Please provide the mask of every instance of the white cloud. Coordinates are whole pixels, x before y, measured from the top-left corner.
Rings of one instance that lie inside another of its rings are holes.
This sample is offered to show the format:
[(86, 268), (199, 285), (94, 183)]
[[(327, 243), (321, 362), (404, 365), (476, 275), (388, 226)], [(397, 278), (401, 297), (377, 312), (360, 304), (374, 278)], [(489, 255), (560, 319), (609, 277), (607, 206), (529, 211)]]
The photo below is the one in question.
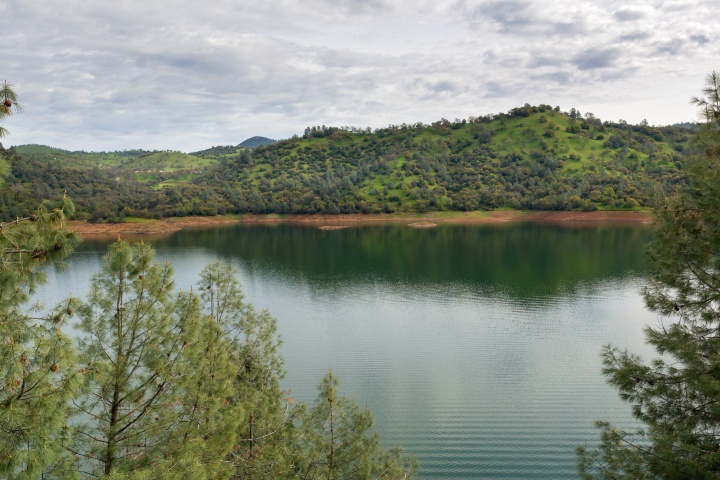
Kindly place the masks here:
[(10, 143), (42, 143), (72, 149), (174, 148), (189, 151), (220, 144), (236, 144), (252, 135), (285, 138), (315, 124), (382, 127), (390, 123), (423, 122), (503, 111), (526, 103), (545, 103), (593, 111), (604, 118), (665, 124), (695, 118), (687, 99), (700, 91), (705, 73), (717, 69), (719, 34), (706, 19), (719, 17), (720, 5), (714, 0), (641, 0), (630, 6), (619, 0), (448, 0), (442, 1), (374, 0), (244, 1), (216, 0), (92, 2), (77, 0), (9, 0), (0, 4), (3, 17), (13, 20), (0, 34), (4, 52), (4, 75), (16, 88), (27, 111), (5, 121)]

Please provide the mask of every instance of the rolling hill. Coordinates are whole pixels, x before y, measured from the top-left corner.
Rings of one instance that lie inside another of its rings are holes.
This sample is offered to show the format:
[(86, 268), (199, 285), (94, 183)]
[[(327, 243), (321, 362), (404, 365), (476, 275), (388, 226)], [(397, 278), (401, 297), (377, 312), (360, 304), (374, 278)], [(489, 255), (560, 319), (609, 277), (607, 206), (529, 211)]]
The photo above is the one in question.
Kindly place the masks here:
[(693, 126), (657, 127), (606, 122), (589, 115), (582, 117), (573, 109), (568, 114), (546, 105), (524, 106), (508, 112), (452, 121), (442, 119), (431, 124), (405, 124), (371, 131), (351, 128), (309, 127), (303, 136), (255, 147), (216, 147), (191, 154), (170, 151), (68, 152), (50, 147), (18, 146), (12, 159), (13, 171), (0, 198), (0, 210), (6, 217), (26, 210), (40, 199), (58, 197), (64, 190), (77, 202), (79, 218), (122, 220), (129, 216), (151, 217), (237, 213), (376, 213), (498, 209), (555, 210), (637, 209), (650, 206), (655, 189), (670, 191), (685, 184), (683, 165), (690, 149)]

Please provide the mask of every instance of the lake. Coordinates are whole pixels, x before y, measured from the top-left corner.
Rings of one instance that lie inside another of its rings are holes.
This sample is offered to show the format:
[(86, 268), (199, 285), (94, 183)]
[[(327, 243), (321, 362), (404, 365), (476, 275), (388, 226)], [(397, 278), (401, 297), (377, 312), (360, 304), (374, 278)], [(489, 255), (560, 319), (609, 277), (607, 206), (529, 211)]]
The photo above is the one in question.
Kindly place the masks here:
[[(267, 308), (277, 318), (287, 372), (283, 385), (296, 399), (313, 402), (318, 382), (330, 368), (340, 377), (342, 391), (373, 410), (384, 445), (400, 444), (421, 461), (420, 479), (550, 479), (577, 478), (575, 447), (598, 441), (594, 420), (610, 420), (622, 426), (634, 426), (629, 407), (603, 381), (600, 348), (608, 343), (648, 356), (653, 352), (643, 343), (643, 325), (657, 323), (657, 316), (645, 310), (641, 294), (645, 269), (644, 250), (653, 230), (642, 226), (601, 226), (567, 227), (529, 222), (499, 225), (447, 225), (421, 230), (399, 225), (363, 226), (328, 232), (309, 227), (238, 225), (208, 230), (186, 230), (153, 242), (158, 258), (175, 264), (177, 286), (186, 290), (196, 283), (199, 270), (217, 259), (237, 265), (247, 300), (258, 309)], [(106, 243), (87, 240), (69, 260), (70, 270), (52, 273), (39, 296), (48, 305), (69, 295), (82, 296), (88, 291), (90, 275), (98, 270)]]

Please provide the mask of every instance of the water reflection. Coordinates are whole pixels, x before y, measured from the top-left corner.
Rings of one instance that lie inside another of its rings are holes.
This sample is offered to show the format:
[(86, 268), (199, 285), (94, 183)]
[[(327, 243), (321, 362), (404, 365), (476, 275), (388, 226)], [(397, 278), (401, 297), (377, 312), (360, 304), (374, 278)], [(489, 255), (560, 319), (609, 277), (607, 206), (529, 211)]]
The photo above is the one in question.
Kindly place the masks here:
[[(652, 232), (649, 228), (638, 226), (605, 226), (570, 229), (552, 225), (523, 223), (503, 225), (483, 226), (441, 225), (434, 229), (420, 230), (399, 226), (369, 226), (332, 231), (325, 231), (310, 227), (286, 226), (239, 226), (207, 230), (182, 231), (153, 243), (160, 250), (194, 250), (200, 247), (212, 257), (241, 262), (248, 272), (291, 277), (297, 282), (307, 282), (319, 289), (345, 282), (351, 289), (360, 284), (371, 284), (380, 280), (398, 285), (427, 286), (433, 291), (435, 285), (451, 283), (476, 289), (491, 286), (493, 291), (502, 291), (509, 296), (524, 298), (563, 293), (583, 282), (634, 275), (644, 271), (644, 246)], [(91, 249), (97, 244), (89, 243)]]

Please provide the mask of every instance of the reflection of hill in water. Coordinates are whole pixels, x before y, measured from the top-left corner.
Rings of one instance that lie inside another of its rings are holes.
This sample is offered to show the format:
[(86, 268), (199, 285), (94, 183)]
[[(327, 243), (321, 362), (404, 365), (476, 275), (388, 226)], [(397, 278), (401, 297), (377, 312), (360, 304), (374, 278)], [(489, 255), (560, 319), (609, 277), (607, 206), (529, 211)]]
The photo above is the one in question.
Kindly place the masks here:
[(434, 229), (418, 230), (400, 226), (366, 226), (334, 231), (323, 231), (313, 228), (286, 226), (241, 226), (208, 230), (182, 231), (167, 239), (155, 242), (159, 249), (202, 248), (218, 258), (240, 262), (249, 273), (275, 273), (308, 283), (312, 287), (323, 289), (330, 285), (380, 283), (414, 284), (421, 288), (450, 283), (476, 287), (490, 286), (510, 296), (528, 297), (554, 295), (563, 291), (574, 290), (575, 286), (644, 272), (644, 248), (653, 232), (650, 228), (639, 226), (602, 226), (574, 228), (527, 223), (505, 225), (481, 226), (442, 225)]

